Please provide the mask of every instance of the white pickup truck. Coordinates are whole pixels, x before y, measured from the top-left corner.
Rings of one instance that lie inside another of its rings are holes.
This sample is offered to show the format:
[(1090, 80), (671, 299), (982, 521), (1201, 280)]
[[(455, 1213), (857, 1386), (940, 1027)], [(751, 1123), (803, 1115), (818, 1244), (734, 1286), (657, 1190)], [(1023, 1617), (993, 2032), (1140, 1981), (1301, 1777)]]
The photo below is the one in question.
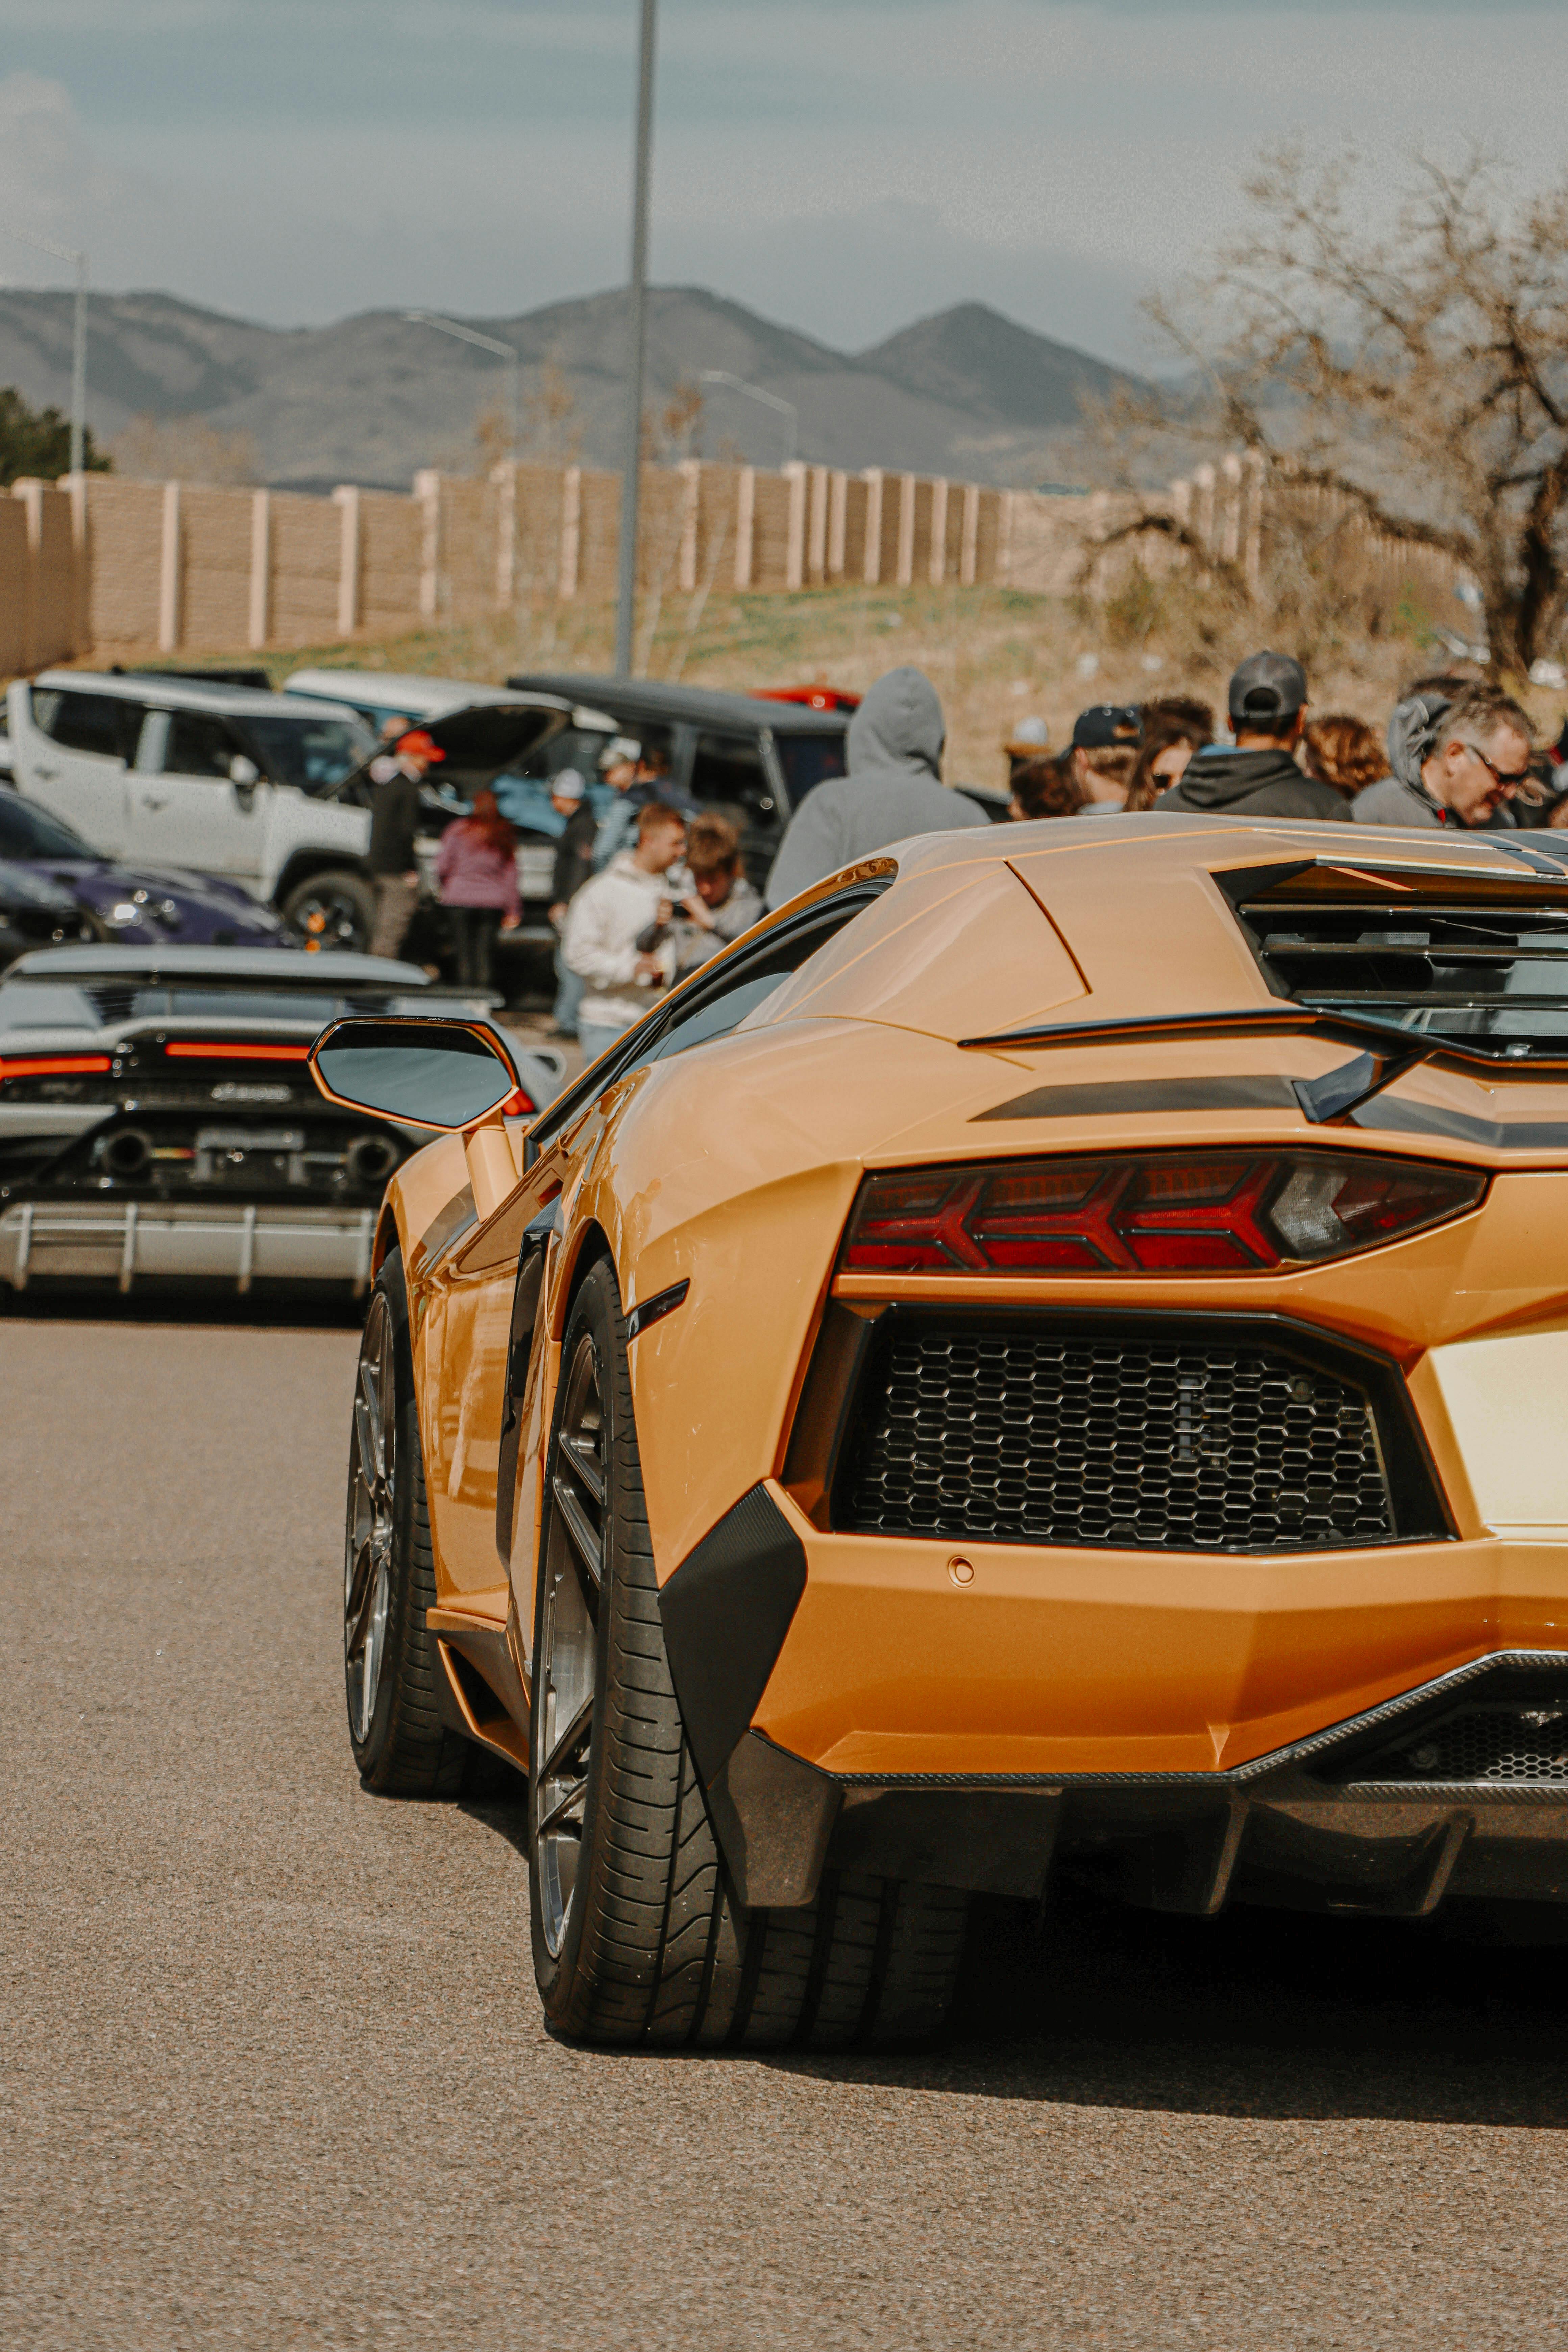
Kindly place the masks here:
[(11, 785), (59, 815), (102, 853), (144, 865), (191, 868), (232, 877), (276, 908), (310, 945), (363, 949), (371, 937), (374, 901), (366, 862), (370, 821), (366, 810), (322, 797), (375, 751), (375, 734), (350, 705), (142, 674), (50, 670), (10, 687), (7, 699)]

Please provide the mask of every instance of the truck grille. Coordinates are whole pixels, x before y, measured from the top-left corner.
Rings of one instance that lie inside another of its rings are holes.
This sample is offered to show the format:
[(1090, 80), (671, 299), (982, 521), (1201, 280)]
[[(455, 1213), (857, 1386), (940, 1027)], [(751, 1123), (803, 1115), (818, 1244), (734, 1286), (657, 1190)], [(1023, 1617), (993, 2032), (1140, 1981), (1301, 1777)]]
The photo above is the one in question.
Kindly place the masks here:
[(1371, 1397), (1354, 1380), (1282, 1349), (1206, 1334), (1055, 1325), (892, 1315), (872, 1345), (835, 1496), (834, 1525), (866, 1533), (1134, 1549), (1263, 1551), (1309, 1549), (1394, 1539), (1395, 1514)]

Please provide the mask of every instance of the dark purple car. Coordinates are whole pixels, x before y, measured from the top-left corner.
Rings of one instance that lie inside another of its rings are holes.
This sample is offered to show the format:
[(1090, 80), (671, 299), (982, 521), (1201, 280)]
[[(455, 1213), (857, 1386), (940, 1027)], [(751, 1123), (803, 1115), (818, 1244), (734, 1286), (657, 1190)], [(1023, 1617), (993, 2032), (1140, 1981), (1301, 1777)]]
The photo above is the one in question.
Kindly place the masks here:
[(172, 944), (290, 948), (294, 943), (279, 918), (237, 883), (195, 872), (132, 867), (98, 855), (59, 817), (0, 785), (0, 967), (31, 948), (94, 940), (153, 946)]

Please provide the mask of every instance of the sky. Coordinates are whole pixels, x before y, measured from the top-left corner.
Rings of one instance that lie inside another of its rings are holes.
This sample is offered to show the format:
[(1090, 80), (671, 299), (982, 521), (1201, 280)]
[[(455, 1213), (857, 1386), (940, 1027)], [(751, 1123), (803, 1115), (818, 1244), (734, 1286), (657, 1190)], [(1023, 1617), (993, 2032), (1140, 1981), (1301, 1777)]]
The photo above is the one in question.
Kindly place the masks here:
[[(1560, 0), (660, 0), (651, 263), (656, 282), (701, 284), (841, 349), (857, 350), (956, 301), (984, 300), (1034, 329), (1129, 365), (1157, 360), (1138, 303), (1194, 265), (1241, 217), (1241, 177), (1265, 141), (1360, 150), (1371, 203), (1391, 208), (1415, 150), (1452, 158), (1479, 141), (1531, 184), (1560, 173), (1568, 77), (1568, 7)], [(620, 283), (626, 273), (637, 0), (0, 0), (0, 283), (61, 284), (60, 264), (22, 242), (24, 234), (87, 247), (95, 286), (163, 289), (207, 307), (282, 326), (315, 324), (373, 307), (418, 306), (494, 319)]]

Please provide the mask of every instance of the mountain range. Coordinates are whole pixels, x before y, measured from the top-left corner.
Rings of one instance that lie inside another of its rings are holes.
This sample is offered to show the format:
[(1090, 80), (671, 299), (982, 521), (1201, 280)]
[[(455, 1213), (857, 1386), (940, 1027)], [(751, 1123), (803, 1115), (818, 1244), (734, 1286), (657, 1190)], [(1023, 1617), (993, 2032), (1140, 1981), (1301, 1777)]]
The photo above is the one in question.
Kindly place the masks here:
[[(196, 474), (222, 449), (228, 468), (275, 487), (319, 490), (341, 481), (404, 489), (422, 465), (466, 471), (479, 460), (478, 420), (489, 410), (492, 455), (503, 428), (509, 373), (496, 357), (393, 310), (371, 310), (322, 328), (271, 329), (152, 292), (90, 297), (88, 422), (98, 439), (110, 442), (140, 419), (141, 444), (159, 450), (158, 470)], [(1098, 359), (1024, 328), (981, 303), (966, 303), (925, 319), (861, 352), (847, 354), (700, 288), (656, 288), (648, 296), (647, 406), (656, 419), (694, 385), (703, 404), (685, 426), (693, 453), (775, 467), (789, 454), (790, 423), (784, 412), (702, 377), (710, 370), (736, 377), (795, 408), (795, 449), (806, 460), (855, 469), (872, 465), (1026, 487), (1058, 470), (1083, 398), (1137, 381)], [(620, 290), (549, 305), (520, 316), (460, 321), (519, 352), (523, 454), (616, 465), (621, 436), (626, 296)], [(34, 404), (68, 405), (72, 298), (49, 291), (0, 291), (0, 384), (13, 384)]]

